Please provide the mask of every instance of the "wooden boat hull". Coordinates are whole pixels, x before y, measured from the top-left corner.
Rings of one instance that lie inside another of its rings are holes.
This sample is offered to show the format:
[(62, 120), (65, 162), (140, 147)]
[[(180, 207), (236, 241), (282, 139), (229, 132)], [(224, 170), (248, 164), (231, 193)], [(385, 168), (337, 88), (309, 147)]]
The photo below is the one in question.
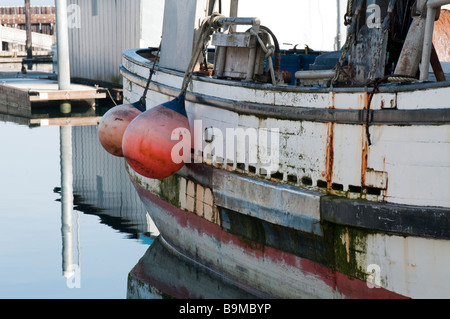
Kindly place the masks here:
[[(280, 152), (259, 153), (254, 164), (241, 159), (259, 147), (258, 143), (248, 145), (248, 152), (236, 150), (233, 156), (221, 158), (214, 153), (207, 157), (208, 143), (193, 137), (194, 159), (174, 176), (161, 180), (148, 179), (127, 167), (131, 180), (165, 241), (181, 254), (233, 279), (237, 283), (278, 298), (447, 298), (450, 294), (450, 289), (440, 277), (450, 268), (450, 193), (448, 181), (450, 177), (450, 108), (445, 97), (450, 91), (450, 83), (382, 87), (374, 97), (371, 112), (367, 111), (368, 93), (362, 88), (340, 89), (319, 89), (281, 88), (197, 77), (185, 99), (192, 129), (216, 128), (225, 132), (227, 128), (255, 129), (278, 133), (279, 145), (270, 144), (269, 148)], [(150, 64), (133, 50), (124, 52), (123, 74), (125, 100), (136, 100), (142, 92)], [(146, 105), (158, 105), (176, 96), (182, 81), (182, 73), (158, 68)]]
[[(257, 295), (273, 298), (295, 299), (300, 298), (404, 298), (404, 296), (392, 292), (384, 288), (375, 288), (365, 281), (353, 278), (309, 259), (300, 257), (274, 248), (262, 243), (254, 242), (250, 239), (227, 232), (219, 225), (194, 214), (175, 207), (134, 182), (137, 192), (148, 209), (158, 229), (162, 229), (162, 237), (179, 253), (189, 258), (193, 258), (196, 262), (209, 267), (231, 279), (235, 285), (250, 292), (257, 291)], [(264, 234), (271, 237), (266, 239), (273, 242), (285, 240), (282, 231), (278, 236), (274, 234)]]

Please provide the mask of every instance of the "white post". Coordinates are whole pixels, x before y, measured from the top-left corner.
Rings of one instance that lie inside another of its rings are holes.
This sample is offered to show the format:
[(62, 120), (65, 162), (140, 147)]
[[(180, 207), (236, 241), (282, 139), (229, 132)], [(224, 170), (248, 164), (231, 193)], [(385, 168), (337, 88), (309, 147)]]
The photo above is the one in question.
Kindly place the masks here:
[(67, 9), (67, 0), (56, 0), (56, 17), (57, 39), (58, 61), (58, 82), (60, 90), (70, 90), (70, 71), (69, 48), (68, 32)]
[(337, 26), (335, 44), (335, 50), (340, 50), (341, 48), (341, 9), (340, 0), (337, 0)]
[[(67, 0), (55, 0), (56, 10), (56, 29), (57, 35), (58, 77), (58, 82), (59, 90), (70, 90), (71, 81), (70, 78), (70, 67), (69, 44), (68, 34), (67, 5)], [(71, 111), (70, 103), (61, 103), (61, 113), (70, 113)]]
[(434, 24), (435, 20), (436, 10), (437, 9), (428, 7), (427, 14), (425, 29), (425, 34), (423, 46), (422, 56), (422, 60), (420, 75), (420, 81), (427, 81), (429, 76), (429, 71), (430, 61), (432, 46)]

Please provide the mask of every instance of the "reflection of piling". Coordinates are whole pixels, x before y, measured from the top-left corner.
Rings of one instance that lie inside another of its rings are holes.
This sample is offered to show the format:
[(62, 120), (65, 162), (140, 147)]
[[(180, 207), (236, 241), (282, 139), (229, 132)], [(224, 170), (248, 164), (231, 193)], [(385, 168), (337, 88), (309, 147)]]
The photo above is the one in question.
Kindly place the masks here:
[(62, 216), (62, 249), (63, 273), (66, 278), (71, 278), (74, 274), (73, 263), (74, 265), (73, 256), (74, 245), (73, 240), (73, 219), (72, 215), (73, 209), (73, 176), (72, 153), (72, 126), (60, 126), (60, 145), (61, 167), (61, 194)]
[[(58, 61), (58, 78), (59, 90), (70, 90), (70, 70), (69, 47), (68, 29), (67, 12), (67, 0), (55, 0), (56, 12), (57, 51)], [(61, 112), (66, 114), (71, 112), (71, 104), (67, 101), (63, 101), (60, 106)]]

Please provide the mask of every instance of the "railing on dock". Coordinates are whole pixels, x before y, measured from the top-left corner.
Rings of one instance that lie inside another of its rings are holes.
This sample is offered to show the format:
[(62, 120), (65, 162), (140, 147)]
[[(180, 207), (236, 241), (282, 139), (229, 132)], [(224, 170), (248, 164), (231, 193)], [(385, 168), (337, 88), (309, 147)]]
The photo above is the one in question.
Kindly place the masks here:
[[(5, 42), (12, 43), (25, 46), (27, 39), (26, 31), (20, 29), (2, 26), (0, 26), (0, 41)], [(32, 39), (33, 47), (41, 49), (50, 51), (54, 42), (53, 36), (51, 35), (44, 34), (32, 32)]]

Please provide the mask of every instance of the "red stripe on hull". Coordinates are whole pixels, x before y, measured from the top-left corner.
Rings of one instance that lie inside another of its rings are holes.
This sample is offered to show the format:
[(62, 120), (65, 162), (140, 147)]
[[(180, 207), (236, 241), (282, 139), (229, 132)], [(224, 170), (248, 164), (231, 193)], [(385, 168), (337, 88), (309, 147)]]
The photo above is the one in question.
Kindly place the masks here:
[[(168, 219), (174, 219), (178, 225), (177, 227), (186, 231), (195, 232), (212, 238), (218, 242), (238, 247), (243, 251), (243, 255), (250, 256), (258, 261), (269, 260), (287, 267), (291, 267), (301, 271), (303, 274), (323, 283), (334, 291), (336, 295), (352, 299), (405, 299), (406, 297), (383, 288), (369, 288), (366, 282), (332, 270), (314, 261), (299, 257), (292, 254), (275, 249), (271, 247), (258, 244), (251, 245), (248, 240), (224, 231), (221, 227), (198, 216), (193, 213), (187, 212), (176, 207), (161, 199), (149, 191), (145, 190), (133, 180), (132, 181), (142, 201), (149, 207), (157, 207), (164, 211)], [(169, 241), (168, 237), (164, 236), (165, 232), (164, 228), (154, 220), (159, 230), (164, 238)], [(173, 245), (181, 250), (183, 248)], [(193, 255), (188, 257), (196, 259)], [(148, 211), (152, 216), (152, 210)], [(262, 279), (265, 274), (261, 274)]]

